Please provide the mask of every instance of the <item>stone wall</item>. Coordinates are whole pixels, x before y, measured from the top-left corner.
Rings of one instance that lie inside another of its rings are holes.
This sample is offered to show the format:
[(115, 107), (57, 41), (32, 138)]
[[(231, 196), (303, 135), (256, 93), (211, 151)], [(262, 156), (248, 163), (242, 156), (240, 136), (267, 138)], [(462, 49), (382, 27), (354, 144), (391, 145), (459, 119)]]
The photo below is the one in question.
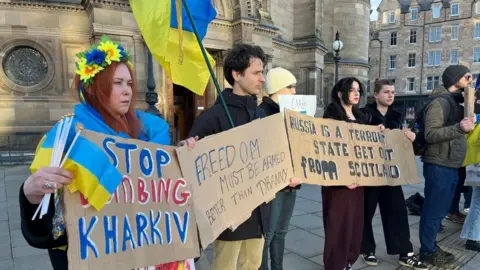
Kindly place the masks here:
[[(121, 42), (132, 55), (138, 87), (138, 108), (145, 108), (144, 100), (147, 76), (147, 50), (127, 0), (87, 0), (83, 1), (48, 1), (18, 1), (0, 2), (0, 79), (0, 115), (4, 116), (0, 122), (0, 134), (20, 132), (44, 132), (63, 115), (72, 111), (72, 107), (76, 102), (74, 92), (71, 88), (75, 74), (75, 54), (87, 48), (91, 42), (99, 40), (104, 33), (114, 40)], [(362, 80), (366, 78), (365, 74), (367, 57), (365, 42), (368, 38), (369, 0), (300, 0), (296, 1), (280, 0), (213, 0), (218, 16), (210, 25), (203, 43), (216, 60), (215, 72), (222, 88), (227, 85), (223, 77), (223, 58), (227, 49), (240, 42), (260, 45), (268, 55), (266, 71), (273, 67), (280, 66), (291, 70), (298, 78), (297, 91), (301, 94), (314, 94), (318, 96), (319, 108), (327, 103), (332, 81), (333, 69), (323, 63), (328, 61), (328, 54), (336, 30), (340, 31), (346, 47), (342, 54), (347, 61), (341, 68), (341, 76), (358, 75)], [(173, 94), (172, 85), (161, 66), (154, 63), (154, 74), (159, 101), (157, 107), (173, 126)], [(216, 98), (216, 91), (210, 82), (205, 106), (212, 105)], [(38, 74), (34, 81), (22, 82), (22, 74)], [(22, 59), (30, 59), (31, 63), (18, 60), (25, 54), (32, 56)], [(9, 65), (2, 65), (7, 57)]]
[[(0, 121), (0, 133), (43, 131), (48, 128), (64, 114), (70, 112), (74, 101), (70, 88), (75, 73), (74, 54), (88, 46), (88, 34), (89, 28), (88, 17), (81, 7), (73, 5), (49, 5), (48, 9), (45, 5), (36, 4), (28, 5), (18, 5), (14, 3), (2, 3), (0, 7), (0, 63), (0, 115), (8, 115)], [(37, 9), (32, 12), (32, 8)]]

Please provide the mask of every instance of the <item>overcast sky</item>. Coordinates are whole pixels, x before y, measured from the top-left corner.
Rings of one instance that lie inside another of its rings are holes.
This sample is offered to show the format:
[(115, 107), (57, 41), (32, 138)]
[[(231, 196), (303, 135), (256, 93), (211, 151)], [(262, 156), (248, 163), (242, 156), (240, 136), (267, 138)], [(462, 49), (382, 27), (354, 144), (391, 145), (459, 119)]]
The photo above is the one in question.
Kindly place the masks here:
[(371, 8), (373, 11), (370, 17), (371, 20), (377, 20), (377, 15), (376, 8), (377, 10), (379, 3), (380, 5), (381, 0), (371, 0)]

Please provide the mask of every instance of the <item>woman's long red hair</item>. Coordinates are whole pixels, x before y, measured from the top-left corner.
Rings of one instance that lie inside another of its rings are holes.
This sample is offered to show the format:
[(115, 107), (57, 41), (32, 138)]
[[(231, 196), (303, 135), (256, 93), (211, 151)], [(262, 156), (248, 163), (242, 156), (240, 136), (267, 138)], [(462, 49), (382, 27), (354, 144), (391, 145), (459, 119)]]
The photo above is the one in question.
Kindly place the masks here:
[[(82, 86), (83, 95), (86, 102), (96, 110), (100, 114), (107, 125), (117, 132), (123, 132), (127, 134), (132, 138), (138, 139), (141, 127), (140, 122), (137, 118), (135, 113), (136, 89), (136, 82), (132, 71), (126, 62), (118, 62), (112, 61), (112, 63), (94, 77), (93, 83), (89, 85), (88, 89), (86, 89)], [(110, 93), (111, 95), (113, 84), (114, 74), (117, 68), (121, 63), (128, 67), (132, 80), (132, 97), (130, 106), (128, 111), (125, 116), (120, 116), (114, 113), (109, 107)], [(80, 83), (80, 76), (76, 75), (74, 82), (76, 93)]]

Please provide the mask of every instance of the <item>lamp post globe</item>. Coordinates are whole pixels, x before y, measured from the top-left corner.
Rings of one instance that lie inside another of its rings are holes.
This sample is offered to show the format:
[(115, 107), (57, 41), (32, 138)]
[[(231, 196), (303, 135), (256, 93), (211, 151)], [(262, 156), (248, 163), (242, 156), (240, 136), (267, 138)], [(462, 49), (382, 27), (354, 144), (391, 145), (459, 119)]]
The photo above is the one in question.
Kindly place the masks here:
[(343, 42), (340, 40), (335, 40), (332, 45), (333, 50), (336, 52), (340, 52), (343, 48)]
[(339, 82), (338, 81), (339, 66), (339, 62), (341, 59), (341, 57), (339, 55), (340, 52), (343, 48), (343, 43), (340, 39), (339, 37), (339, 33), (337, 30), (336, 35), (336, 37), (332, 45), (332, 48), (335, 53), (334, 54), (335, 70), (335, 83)]

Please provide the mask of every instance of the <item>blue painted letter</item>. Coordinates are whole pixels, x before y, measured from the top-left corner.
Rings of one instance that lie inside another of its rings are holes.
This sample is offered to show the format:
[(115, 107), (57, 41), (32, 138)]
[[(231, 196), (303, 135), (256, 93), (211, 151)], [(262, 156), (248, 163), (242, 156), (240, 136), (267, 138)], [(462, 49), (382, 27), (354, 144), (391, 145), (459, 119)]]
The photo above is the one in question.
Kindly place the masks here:
[(126, 169), (126, 173), (129, 174), (130, 174), (131, 168), (131, 157), (130, 159), (131, 154), (130, 151), (138, 149), (138, 146), (133, 144), (120, 143), (116, 143), (116, 147), (120, 148), (125, 150), (125, 155)]
[(103, 146), (104, 150), (105, 150), (112, 160), (113, 162), (113, 166), (117, 167), (118, 165), (118, 158), (113, 150), (110, 149), (109, 144), (111, 143), (115, 144), (115, 140), (112, 138), (107, 138), (109, 137), (105, 138), (103, 142)]
[(155, 245), (156, 243), (156, 237), (160, 238), (159, 239), (160, 244), (163, 244), (163, 237), (157, 226), (160, 220), (161, 216), (161, 212), (159, 210), (157, 216), (154, 220), (153, 214), (153, 210), (150, 210), (150, 214), (149, 223), (150, 221), (151, 234), (152, 244)]
[(170, 214), (167, 212), (164, 213), (165, 217), (165, 226), (167, 241), (168, 244), (171, 244), (172, 240), (171, 233)]
[(134, 249), (135, 249), (135, 242), (133, 238), (133, 234), (132, 233), (131, 228), (128, 217), (129, 216), (125, 215), (124, 221), (123, 240), (122, 251), (126, 251), (127, 247), (127, 241), (130, 241), (131, 248)]
[(90, 247), (92, 250), (96, 258), (100, 257), (99, 256), (99, 253), (97, 248), (95, 244), (90, 238), (90, 234), (93, 230), (98, 220), (97, 216), (93, 216), (88, 227), (88, 229), (85, 228), (85, 218), (83, 217), (79, 218), (78, 225), (79, 226), (78, 230), (79, 234), (80, 250), (80, 256), (82, 260), (84, 260), (88, 258), (88, 252), (87, 248)]
[(143, 239), (144, 237), (147, 246), (150, 245), (150, 242), (146, 232), (145, 232), (148, 227), (148, 223), (147, 218), (144, 213), (137, 213), (136, 216), (137, 237), (138, 242), (138, 246), (141, 247), (143, 246)]
[(187, 211), (185, 211), (183, 225), (183, 227), (181, 223), (181, 219), (178, 213), (177, 212), (173, 212), (174, 218), (179, 235), (182, 242), (182, 243), (186, 243), (187, 237), (188, 236), (189, 212)]
[[(104, 221), (105, 243), (105, 252), (107, 255), (110, 254), (111, 250), (111, 246), (110, 244), (112, 240), (113, 242), (113, 252), (116, 253), (118, 252), (118, 229), (117, 216), (111, 216), (111, 220), (109, 216), (104, 216)], [(110, 223), (110, 219), (111, 221), (111, 226)]]
[[(146, 177), (150, 177), (153, 171), (153, 161), (152, 154), (149, 149), (142, 149), (139, 156), (140, 170), (141, 168), (142, 174)], [(145, 158), (147, 161), (147, 165), (145, 165)]]

